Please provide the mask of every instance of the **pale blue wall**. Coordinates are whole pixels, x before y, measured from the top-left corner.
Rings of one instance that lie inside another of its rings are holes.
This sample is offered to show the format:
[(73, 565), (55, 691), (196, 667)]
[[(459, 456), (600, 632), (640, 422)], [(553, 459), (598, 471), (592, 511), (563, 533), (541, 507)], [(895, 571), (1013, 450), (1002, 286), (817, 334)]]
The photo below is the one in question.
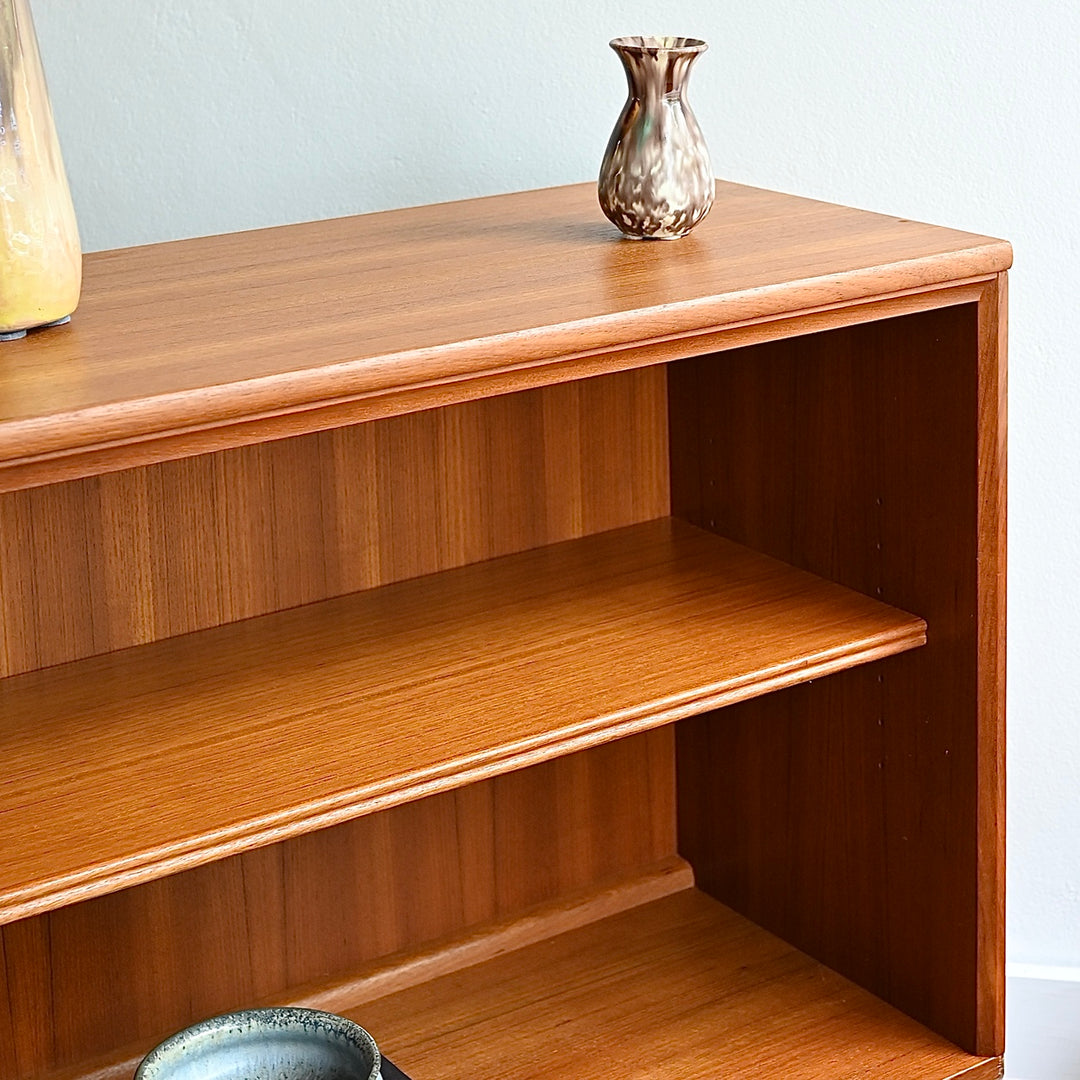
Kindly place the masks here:
[(1010, 956), (1029, 962), (1080, 964), (1080, 396), (1077, 314), (1080, 247), (1080, 7), (1071, 0), (974, 4), (967, 0), (793, 0), (736, 4), (689, 0), (654, 3), (482, 0), (377, 4), (339, 0), (33, 0), (85, 244), (92, 249), (593, 178), (623, 94), (622, 72), (605, 42), (617, 33), (662, 32), (702, 35), (713, 45), (693, 76), (691, 94), (720, 176), (1005, 236), (1017, 246), (1012, 302), (1010, 697)]

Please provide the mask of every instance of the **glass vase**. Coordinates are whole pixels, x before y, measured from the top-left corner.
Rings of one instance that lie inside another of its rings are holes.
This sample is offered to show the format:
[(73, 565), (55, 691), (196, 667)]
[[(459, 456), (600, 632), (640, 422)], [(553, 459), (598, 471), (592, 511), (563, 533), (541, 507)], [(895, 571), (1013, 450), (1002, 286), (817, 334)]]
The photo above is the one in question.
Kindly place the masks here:
[(693, 61), (707, 48), (706, 42), (689, 37), (620, 37), (609, 43), (622, 60), (628, 82), (629, 95), (609, 142), (600, 173), (598, 188), (600, 204), (606, 216), (622, 231), (632, 238), (675, 239), (686, 235), (706, 216), (712, 205), (716, 187), (710, 159), (700, 127), (686, 99), (686, 87)]
[(81, 289), (82, 261), (76, 219), (59, 146), (28, 0), (0, 0), (0, 341), (23, 336), (29, 328), (66, 322), (78, 303)]

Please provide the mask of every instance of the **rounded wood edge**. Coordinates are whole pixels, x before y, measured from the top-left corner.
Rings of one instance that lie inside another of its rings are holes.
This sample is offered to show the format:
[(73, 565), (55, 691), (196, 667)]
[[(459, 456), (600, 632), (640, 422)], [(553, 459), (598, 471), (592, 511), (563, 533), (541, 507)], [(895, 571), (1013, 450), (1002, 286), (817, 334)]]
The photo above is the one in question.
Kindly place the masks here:
[(813, 658), (770, 670), (715, 688), (705, 688), (675, 700), (655, 701), (626, 713), (606, 716), (573, 729), (552, 731), (523, 743), (499, 747), (463, 761), (457, 761), (323, 799), (227, 829), (144, 852), (108, 864), (93, 866), (56, 880), (42, 882), (0, 897), (0, 925), (117, 891), (333, 825), (665, 725), (686, 718), (913, 649), (926, 643), (926, 623), (913, 616), (893, 631)]
[[(575, 334), (551, 344), (563, 352), (525, 347), (521, 334), (498, 341), (465, 343), (477, 352), (461, 364), (433, 372), (422, 367), (422, 354), (357, 361), (322, 369), (132, 402), (0, 426), (0, 493), (103, 474), (487, 397), (610, 373), (832, 328), (980, 300), (986, 288), (998, 279), (981, 274), (886, 293), (829, 301), (797, 310), (727, 312), (728, 319), (608, 344), (567, 351)], [(397, 364), (412, 371), (416, 378), (402, 382)]]

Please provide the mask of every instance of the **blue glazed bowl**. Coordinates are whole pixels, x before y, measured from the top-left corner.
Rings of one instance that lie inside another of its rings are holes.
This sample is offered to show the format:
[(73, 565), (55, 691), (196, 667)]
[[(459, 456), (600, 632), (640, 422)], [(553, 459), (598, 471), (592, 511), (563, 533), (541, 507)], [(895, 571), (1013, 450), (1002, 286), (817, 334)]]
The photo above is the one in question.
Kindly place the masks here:
[(341, 1016), (316, 1010), (293, 1008), (269, 1008), (237, 1012), (208, 1019), (165, 1040), (145, 1057), (135, 1073), (135, 1080), (380, 1080), (381, 1057), (374, 1040), (361, 1026)]

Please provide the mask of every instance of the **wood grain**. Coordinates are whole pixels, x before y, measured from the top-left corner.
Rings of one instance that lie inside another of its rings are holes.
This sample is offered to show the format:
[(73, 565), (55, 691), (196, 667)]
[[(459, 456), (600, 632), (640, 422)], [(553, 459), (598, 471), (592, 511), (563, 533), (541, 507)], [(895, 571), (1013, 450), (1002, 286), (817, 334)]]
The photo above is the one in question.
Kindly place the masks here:
[(263, 445), (0, 496), (0, 676), (18, 673), (176, 635), (657, 517), (669, 511), (666, 378), (661, 367), (594, 379)]
[(46, 1076), (97, 1073), (129, 1080), (134, 1066), (122, 1067), (172, 1032), (215, 1013), (262, 1003), (298, 1002), (333, 1009), (454, 966), (599, 918), (636, 901), (665, 894), (690, 878), (684, 864), (675, 858), (674, 737), (667, 727), (520, 771), (0, 928), (0, 1065), (3, 1080), (41, 1080)]
[(663, 1075), (692, 1080), (737, 1077), (741, 1080), (864, 1080), (945, 1080), (963, 1075), (972, 1080), (1000, 1077), (1000, 1059), (971, 1056), (696, 890), (689, 890), (457, 973), (352, 1009), (350, 1014), (372, 1032), (389, 1057), (413, 1076), (460, 1080), (480, 1076), (496, 1080), (540, 1080), (582, 1061), (592, 1077), (642, 1080)]
[[(71, 327), (5, 345), (0, 370), (0, 464), (19, 467), (56, 459), (60, 473), (36, 472), (10, 483), (39, 483), (79, 473), (62, 459), (86, 454), (86, 474), (144, 463), (136, 444), (160, 439), (163, 453), (191, 453), (230, 446), (229, 427), (238, 427), (237, 441), (251, 441), (251, 422), (267, 422), (266, 439), (305, 431), (302, 414), (337, 407), (333, 419), (313, 416), (307, 430), (349, 422), (340, 405), (367, 396), (486, 378), (506, 368), (522, 371), (723, 327), (995, 274), (1011, 264), (1011, 248), (1003, 241), (721, 182), (714, 214), (680, 245), (627, 244), (599, 216), (590, 184), (104, 253), (88, 257), (82, 305)], [(218, 429), (196, 447), (184, 436)], [(284, 432), (280, 422), (288, 414), (297, 418)]]
[[(996, 1078), (1002, 1042), (1005, 350), (1005, 242), (722, 183), (715, 214), (680, 245), (627, 244), (607, 230), (587, 185), (98, 255), (89, 260), (85, 301), (72, 325), (0, 347), (0, 565), (0, 905), (0, 1029), (2, 1080), (121, 1073), (124, 1055), (214, 1011), (298, 998), (351, 1009), (416, 1076), (530, 1077), (583, 1054), (609, 1076)], [(679, 845), (703, 888), (788, 939), (787, 946), (700, 894), (691, 892), (517, 949), (687, 871), (676, 856), (676, 787)], [(906, 1017), (794, 950), (800, 947), (917, 1018)], [(666, 518), (671, 513), (755, 551)]]
[(1002, 1049), (1005, 1041), (1005, 772), (1007, 564), (1007, 351), (1008, 289), (1007, 275), (1003, 273), (987, 288), (979, 305), (978, 430), (979, 450), (977, 532), (979, 573), (977, 582), (978, 598), (978, 796), (978, 976), (977, 1045)]
[(917, 646), (925, 640), (922, 620), (670, 519), (661, 519), (109, 655), (0, 681), (1, 748), (7, 775), (0, 812), (0, 917), (8, 921), (611, 739)]
[(926, 617), (929, 645), (913, 654), (686, 723), (679, 730), (680, 851), (692, 862), (701, 887), (975, 1053), (1001, 1053), (1003, 910), (1001, 905), (1002, 639), (1003, 435), (998, 409), (1001, 371), (992, 360), (997, 323), (973, 304), (687, 362), (671, 369), (673, 507), (693, 522)]
[(446, 382), (361, 393), (294, 411), (157, 433), (86, 448), (65, 455), (35, 454), (0, 463), (0, 494), (8, 492), (239, 447), (471, 401), (656, 365), (690, 356), (961, 303), (976, 302), (991, 277), (982, 276), (959, 283), (945, 283), (848, 302), (825, 303), (790, 316), (763, 316), (689, 334), (664, 336), (602, 353), (569, 354), (550, 362), (539, 361), (508, 365), (492, 372)]

